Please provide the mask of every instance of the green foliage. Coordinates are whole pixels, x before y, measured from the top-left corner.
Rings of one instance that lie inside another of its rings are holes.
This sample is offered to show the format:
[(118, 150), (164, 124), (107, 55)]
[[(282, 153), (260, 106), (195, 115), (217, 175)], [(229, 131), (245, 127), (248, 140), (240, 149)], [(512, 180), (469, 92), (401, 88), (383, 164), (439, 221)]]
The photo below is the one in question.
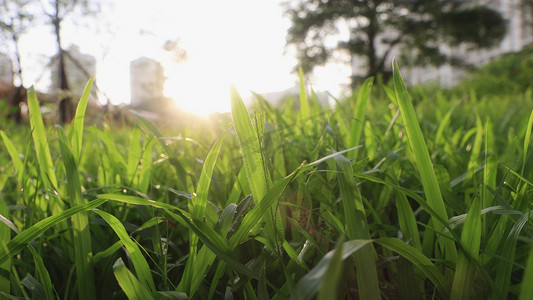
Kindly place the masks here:
[(407, 91), (395, 64), (393, 89), (368, 80), (355, 97), (338, 101), (336, 108), (321, 108), (302, 80), (299, 106), (289, 102), (276, 109), (258, 97), (257, 111), (251, 114), (236, 91), (232, 91), (232, 114), (176, 128), (157, 126), (141, 118), (132, 128), (122, 128), (112, 124), (84, 125), (85, 97), (80, 100), (74, 123), (64, 129), (45, 126), (40, 115), (39, 104), (32, 88), (29, 94), (30, 126), (2, 125), (0, 151), (0, 294), (7, 297), (124, 299), (194, 299), (247, 298), (251, 299), (410, 298), (453, 299), (494, 298), (529, 298), (533, 290), (526, 283), (532, 276), (531, 202), (533, 182), (533, 156), (530, 145), (533, 124), (531, 94), (507, 94), (492, 102), (472, 91), (463, 97), (417, 89)]
[(532, 81), (533, 75), (533, 46), (529, 46), (517, 53), (510, 53), (503, 55), (496, 60), (472, 72), (456, 87), (450, 90), (456, 93), (473, 90), (478, 97), (494, 97), (497, 102), (496, 97), (503, 97), (507, 95), (514, 95), (523, 93), (529, 89), (533, 89)]

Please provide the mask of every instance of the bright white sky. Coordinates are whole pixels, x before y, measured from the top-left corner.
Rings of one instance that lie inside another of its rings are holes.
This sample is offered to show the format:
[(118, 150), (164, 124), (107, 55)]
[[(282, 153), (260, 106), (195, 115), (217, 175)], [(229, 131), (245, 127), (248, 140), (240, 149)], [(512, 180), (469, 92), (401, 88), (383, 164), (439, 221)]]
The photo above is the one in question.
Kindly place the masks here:
[[(79, 44), (81, 52), (94, 55), (98, 62), (96, 79), (100, 87), (115, 103), (128, 102), (130, 94), (129, 79), (129, 62), (141, 56), (150, 57), (162, 62), (167, 78), (165, 89), (166, 96), (174, 98), (178, 107), (203, 115), (217, 111), (229, 111), (229, 85), (234, 84), (244, 98), (250, 95), (250, 91), (259, 92), (281, 91), (295, 85), (297, 78), (291, 71), (297, 61), (289, 55), (284, 55), (285, 36), (291, 22), (285, 18), (279, 0), (206, 0), (202, 1), (184, 0), (155, 0), (151, 1), (137, 0), (110, 0), (113, 8), (102, 14), (111, 29), (112, 34), (106, 33), (104, 28), (101, 34), (95, 34), (93, 29), (65, 25), (63, 30), (65, 49), (71, 44)], [(312, 85), (315, 90), (326, 90), (337, 96), (340, 91), (339, 85), (348, 83), (349, 67), (340, 65), (332, 65), (327, 68), (320, 68), (316, 71)], [(26, 62), (38, 59), (34, 49), (37, 43), (40, 54), (51, 55), (55, 52), (54, 39), (49, 35), (50, 27), (35, 30), (21, 41), (22, 47), (33, 51)], [(172, 61), (170, 54), (163, 50), (164, 41), (177, 38), (181, 41), (180, 45), (188, 54), (188, 61), (178, 64)], [(32, 84), (43, 65), (26, 65), (26, 85)]]

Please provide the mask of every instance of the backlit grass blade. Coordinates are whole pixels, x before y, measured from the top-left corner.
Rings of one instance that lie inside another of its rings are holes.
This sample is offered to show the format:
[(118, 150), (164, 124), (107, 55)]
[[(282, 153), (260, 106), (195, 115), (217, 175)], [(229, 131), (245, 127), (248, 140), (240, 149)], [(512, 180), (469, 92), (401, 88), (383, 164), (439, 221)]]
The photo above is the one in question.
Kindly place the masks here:
[(300, 67), (298, 71), (299, 77), (299, 91), (300, 107), (299, 118), (300, 122), (308, 120), (310, 116), (310, 107), (309, 103), (306, 89), (305, 84), (303, 69)]
[(73, 122), (73, 127), (71, 127), (72, 136), (71, 137), (72, 151), (75, 161), (78, 162), (81, 154), (82, 148), (82, 144), (84, 124), (85, 115), (88, 102), (94, 78), (92, 76), (87, 83), (84, 90), (83, 94), (78, 103), (75, 116)]
[[(416, 159), (416, 162), (426, 197), (429, 204), (436, 212), (441, 219), (448, 219), (446, 209), (438, 183), (426, 145), (414, 109), (402, 78), (396, 60), (393, 63), (393, 79), (396, 96), (401, 112), (410, 145)], [(451, 261), (455, 261), (457, 256), (457, 251), (452, 240), (445, 237), (440, 237), (438, 243), (442, 246), (442, 250), (446, 259)], [(434, 221), (435, 231), (438, 232), (442, 230), (443, 226), (440, 222)]]
[[(245, 169), (248, 180), (254, 200), (257, 206), (261, 202), (267, 193), (270, 179), (265, 166), (258, 133), (256, 130), (258, 126), (262, 126), (262, 124), (258, 124), (255, 129), (242, 99), (234, 87), (231, 87), (231, 107), (234, 126), (238, 137)], [(277, 234), (276, 231), (283, 232), (283, 227), (279, 218), (280, 214), (274, 213), (269, 206), (266, 210), (262, 212), (266, 223), (264, 232), (271, 242), (277, 242), (283, 238), (283, 234)]]
[(120, 286), (126, 295), (130, 300), (147, 300), (154, 299), (152, 295), (145, 285), (140, 282), (126, 267), (122, 259), (123, 258), (118, 258), (113, 267), (113, 272)]
[(223, 142), (226, 134), (225, 132), (213, 145), (209, 151), (207, 156), (204, 162), (197, 189), (195, 195), (193, 195), (192, 201), (193, 205), (192, 214), (193, 219), (199, 220), (203, 217), (207, 203), (207, 198), (215, 165)]
[(138, 169), (139, 162), (141, 157), (140, 142), (140, 129), (136, 126), (133, 130), (131, 134), (129, 152), (128, 150), (127, 170), (126, 168), (127, 178), (127, 184), (134, 186), (135, 184), (135, 176)]
[[(316, 266), (303, 277), (297, 284), (295, 288), (291, 293), (290, 299), (296, 300), (303, 299), (301, 300), (312, 299), (317, 294), (321, 286), (321, 281), (326, 280), (324, 277), (332, 262), (335, 263), (334, 256), (336, 250), (332, 250), (325, 255)], [(343, 243), (341, 259), (343, 261), (371, 242), (370, 240), (352, 240)]]
[[(92, 258), (92, 248), (88, 217), (86, 212), (81, 212), (72, 216), (72, 226), (75, 260), (77, 279), (78, 290), (80, 299), (95, 299), (94, 273), (91, 262)], [(82, 194), (81, 185), (79, 178), (78, 168), (73, 155), (67, 138), (62, 128), (58, 125), (56, 126), (59, 140), (60, 151), (67, 175), (67, 189), (71, 207), (77, 206), (85, 204)]]
[(17, 181), (21, 184), (24, 173), (24, 165), (22, 161), (19, 156), (19, 153), (15, 146), (9, 138), (5, 133), (4, 131), (0, 130), (0, 135), (2, 138), (5, 146), (8, 151), (16, 173), (17, 179)]
[(529, 118), (528, 123), (525, 134), (524, 141), (522, 157), (522, 165), (521, 174), (523, 175), (526, 162), (526, 159), (531, 139), (531, 133), (533, 129), (533, 111), (531, 111)]
[(97, 199), (86, 204), (73, 207), (39, 221), (35, 224), (14, 237), (11, 241), (9, 241), (5, 247), (0, 248), (0, 264), (19, 252), (29, 243), (41, 235), (53, 226), (80, 212), (96, 208), (108, 200), (104, 199)]
[(117, 218), (110, 214), (104, 211), (98, 210), (92, 210), (96, 213), (102, 217), (109, 225), (112, 228), (123, 244), (128, 252), (140, 282), (144, 287), (150, 291), (155, 291), (155, 285), (151, 273), (150, 268), (141, 251), (135, 242), (131, 239), (123, 225)]
[(263, 198), (266, 194), (268, 189), (267, 184), (267, 178), (265, 172), (262, 153), (258, 137), (253, 127), (251, 119), (245, 106), (242, 99), (234, 87), (231, 88), (231, 107), (233, 120), (236, 132), (238, 137), (245, 169), (253, 196), (256, 203), (260, 203)]
[[(374, 79), (375, 78), (371, 77), (366, 79), (359, 91), (355, 106), (354, 111), (350, 136), (350, 142), (347, 146), (351, 147), (359, 145), (365, 121), (364, 115), (368, 104), (373, 83)], [(354, 154), (357, 152), (353, 152)]]
[[(27, 99), (30, 117), (30, 122), (34, 144), (42, 180), (45, 187), (50, 191), (55, 190), (58, 186), (58, 184), (49, 148), (47, 136), (41, 114), (40, 109), (35, 90), (34, 90), (33, 86), (28, 89), (28, 94)], [(61, 203), (55, 200), (51, 207), (54, 214), (61, 210)]]
[[(349, 239), (370, 239), (364, 207), (360, 192), (354, 180), (352, 168), (350, 161), (343, 156), (340, 155), (335, 157), (338, 172), (337, 176), (341, 192), (346, 224), (346, 232)], [(380, 299), (380, 293), (375, 262), (373, 245), (367, 245), (354, 255), (356, 264), (357, 279), (359, 290), (359, 295), (361, 299)]]

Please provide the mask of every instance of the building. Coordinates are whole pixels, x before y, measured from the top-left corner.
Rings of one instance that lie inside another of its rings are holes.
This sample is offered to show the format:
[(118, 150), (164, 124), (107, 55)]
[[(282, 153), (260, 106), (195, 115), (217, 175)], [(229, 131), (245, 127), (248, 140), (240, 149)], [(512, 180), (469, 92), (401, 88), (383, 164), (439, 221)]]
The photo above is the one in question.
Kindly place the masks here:
[(156, 108), (156, 106), (162, 103), (165, 98), (164, 93), (164, 84), (166, 79), (162, 65), (158, 62), (150, 58), (144, 57), (140, 57), (130, 63), (130, 78), (131, 100), (131, 106), (145, 109)]

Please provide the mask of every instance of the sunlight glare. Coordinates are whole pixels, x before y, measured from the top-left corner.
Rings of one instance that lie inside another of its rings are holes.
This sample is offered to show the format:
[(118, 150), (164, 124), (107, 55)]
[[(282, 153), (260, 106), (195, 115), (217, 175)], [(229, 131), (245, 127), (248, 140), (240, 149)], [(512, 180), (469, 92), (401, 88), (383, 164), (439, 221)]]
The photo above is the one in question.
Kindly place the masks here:
[(230, 111), (230, 103), (229, 98), (231, 82), (229, 78), (208, 64), (194, 61), (189, 61), (182, 64), (166, 66), (167, 80), (165, 84), (165, 96), (172, 98), (179, 108), (200, 116), (206, 117), (216, 112), (226, 112)]

